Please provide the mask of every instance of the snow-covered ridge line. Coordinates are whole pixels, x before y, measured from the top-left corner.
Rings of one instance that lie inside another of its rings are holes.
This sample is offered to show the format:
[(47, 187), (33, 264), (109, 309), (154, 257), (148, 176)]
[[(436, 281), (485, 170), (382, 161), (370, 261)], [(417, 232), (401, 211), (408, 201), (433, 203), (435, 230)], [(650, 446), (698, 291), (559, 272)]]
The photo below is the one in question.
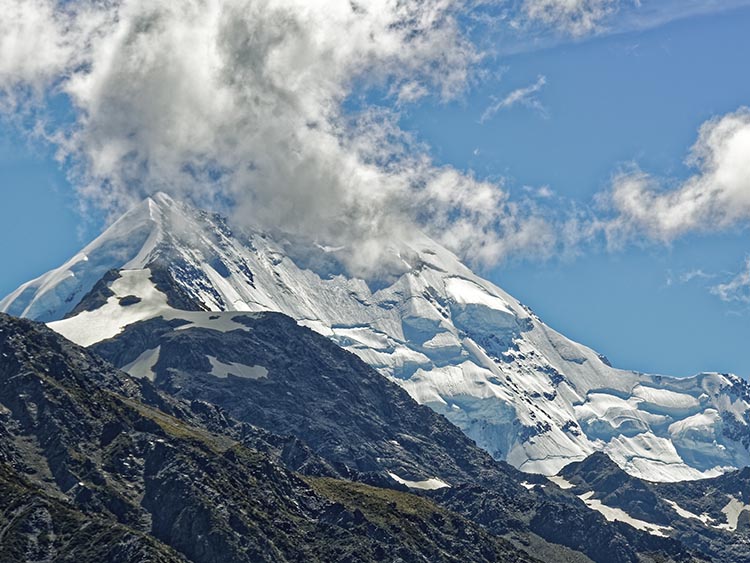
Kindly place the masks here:
[[(24, 285), (0, 303), (0, 310), (52, 322), (53, 328), (81, 343), (90, 344), (147, 315), (191, 319), (190, 313), (174, 309), (149, 275), (142, 274), (157, 261), (168, 272), (170, 287), (191, 304), (210, 311), (280, 311), (330, 338), (403, 386), (416, 400), (445, 415), (491, 454), (524, 470), (551, 475), (570, 462), (581, 460), (595, 451), (604, 451), (632, 475), (656, 481), (698, 479), (750, 464), (749, 435), (750, 388), (740, 378), (718, 374), (702, 374), (683, 379), (641, 374), (609, 367), (596, 352), (555, 332), (512, 296), (472, 272), (450, 252), (419, 232), (410, 240), (393, 244), (394, 260), (405, 267), (386, 287), (349, 276), (337, 257), (347, 249), (321, 248), (319, 244), (267, 233), (234, 231), (221, 219), (159, 194), (132, 210), (64, 266)], [(123, 270), (110, 287), (114, 294), (97, 310), (59, 321), (109, 269)], [(141, 301), (123, 307), (119, 300), (129, 292)], [(238, 326), (222, 315), (223, 329), (232, 330)], [(107, 318), (107, 327), (97, 326), (96, 315)], [(206, 317), (194, 314), (193, 323), (205, 322)]]
[(0, 301), (0, 311), (15, 315), (42, 321), (58, 320), (74, 307), (94, 285), (111, 269), (123, 269), (138, 268), (147, 263), (162, 239), (163, 204), (169, 200), (162, 194), (146, 200), (113, 223), (105, 232), (60, 267), (24, 284)]

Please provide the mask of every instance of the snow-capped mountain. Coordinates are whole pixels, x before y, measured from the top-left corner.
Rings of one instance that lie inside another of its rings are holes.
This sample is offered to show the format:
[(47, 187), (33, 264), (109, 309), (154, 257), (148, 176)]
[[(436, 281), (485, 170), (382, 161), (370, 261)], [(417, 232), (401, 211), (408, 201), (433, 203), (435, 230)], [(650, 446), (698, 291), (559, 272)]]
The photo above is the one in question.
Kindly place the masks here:
[[(417, 234), (408, 242), (394, 242), (390, 251), (399, 270), (385, 282), (350, 278), (338, 259), (337, 250), (276, 233), (232, 230), (220, 216), (207, 214), (159, 193), (131, 210), (66, 264), (24, 285), (0, 302), (0, 311), (48, 322), (55, 330), (79, 344), (89, 345), (114, 336), (132, 322), (159, 316), (191, 320), (189, 309), (216, 311), (281, 311), (354, 353), (407, 390), (415, 400), (443, 414), (491, 454), (523, 470), (550, 475), (596, 451), (604, 451), (629, 474), (654, 481), (673, 481), (715, 476), (750, 463), (750, 385), (735, 376), (709, 373), (686, 378), (670, 378), (616, 369), (594, 351), (568, 339), (546, 326), (530, 309), (464, 266), (456, 256), (424, 235)], [(144, 373), (149, 366), (128, 366), (133, 372)], [(153, 366), (154, 356), (142, 359)]]

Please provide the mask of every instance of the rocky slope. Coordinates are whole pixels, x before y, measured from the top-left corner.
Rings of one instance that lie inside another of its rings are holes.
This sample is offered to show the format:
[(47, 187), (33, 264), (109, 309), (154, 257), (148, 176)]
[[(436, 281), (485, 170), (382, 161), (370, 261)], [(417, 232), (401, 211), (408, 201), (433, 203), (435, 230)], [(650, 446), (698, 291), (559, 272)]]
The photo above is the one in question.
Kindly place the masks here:
[(714, 561), (750, 562), (750, 469), (747, 468), (715, 478), (692, 482), (668, 483), (652, 483), (631, 476), (623, 471), (604, 454), (596, 453), (582, 462), (574, 463), (563, 469), (559, 476), (553, 478), (560, 486), (574, 493), (593, 509), (612, 519), (617, 519), (639, 529), (648, 529), (680, 539), (684, 544), (705, 553)]
[[(249, 442), (265, 442), (268, 435), (231, 421), (207, 403), (182, 403), (160, 394), (146, 381), (138, 382), (87, 351), (68, 342), (42, 326), (0, 315), (0, 486), (4, 503), (0, 511), (0, 557), (3, 561), (152, 562), (363, 561), (538, 561), (521, 549), (428, 500), (395, 491), (383, 491), (334, 479), (293, 474), (270, 455), (248, 447), (236, 438), (238, 432), (246, 434)], [(225, 425), (226, 432), (217, 434), (208, 429)]]
[[(423, 491), (441, 504), (484, 525), (498, 535), (507, 535), (535, 545), (535, 555), (547, 543), (562, 545), (585, 554), (589, 559), (604, 562), (628, 562), (651, 556), (691, 562), (693, 554), (677, 540), (615, 523), (609, 524), (604, 516), (589, 509), (582, 501), (538, 476), (535, 480), (504, 463), (495, 461), (437, 413), (415, 403), (400, 387), (384, 378), (359, 359), (321, 336), (278, 313), (224, 313), (172, 311), (173, 320), (153, 319), (129, 325), (120, 335), (92, 346), (93, 350), (176, 397), (214, 403), (236, 418), (267, 429), (296, 435), (342, 475), (389, 487), (403, 484), (414, 491)], [(558, 551), (553, 560), (564, 560)]]
[(183, 563), (187, 561), (182, 555), (150, 536), (96, 514), (86, 513), (78, 509), (71, 503), (45, 492), (5, 463), (0, 463), (0, 494), (4, 502), (0, 513), (0, 561), (17, 562), (91, 562), (106, 561), (110, 562)]
[[(91, 520), (122, 534), (124, 545), (134, 547), (113, 561), (128, 561), (130, 556), (156, 560), (223, 561), (532, 561), (543, 559), (564, 562), (702, 561), (700, 554), (677, 541), (609, 522), (573, 495), (538, 476), (532, 485), (514, 468), (495, 461), (434, 412), (413, 402), (404, 391), (323, 337), (278, 314), (187, 313), (194, 323), (236, 323), (232, 331), (193, 327), (177, 320), (138, 323), (99, 350), (134, 354), (157, 339), (166, 348), (160, 362), (177, 361), (182, 368), (165, 368), (166, 378), (161, 386), (158, 360), (153, 377), (132, 378), (85, 349), (76, 346), (41, 325), (0, 315), (0, 463), (11, 476), (29, 483), (33, 503), (51, 498), (68, 510), (56, 529), (66, 530), (67, 519)], [(14, 542), (27, 558), (50, 527), (46, 518), (21, 529)], [(72, 550), (83, 539), (53, 547), (47, 560), (97, 561), (98, 556)], [(288, 409), (290, 437), (277, 436), (233, 418), (232, 413), (273, 427), (281, 422), (280, 408)], [(246, 392), (244, 402), (233, 401), (238, 386), (263, 388), (270, 398), (291, 394), (292, 400), (281, 407), (257, 400), (263, 393)], [(309, 446), (301, 438), (312, 438), (334, 419), (344, 426), (336, 433)], [(382, 457), (372, 455), (398, 424), (401, 448), (385, 449)], [(25, 492), (8, 486), (10, 506), (27, 506)], [(352, 382), (338, 397), (327, 396), (344, 376)], [(169, 338), (181, 341), (175, 358), (169, 353)], [(230, 348), (222, 348), (220, 335), (235, 337)], [(230, 413), (203, 399), (224, 402)], [(380, 487), (342, 480), (342, 475)], [(319, 425), (312, 433), (305, 428), (314, 421)], [(114, 546), (103, 537), (100, 549)]]
[[(279, 313), (213, 313), (203, 312), (167, 321), (160, 318), (132, 324), (116, 337), (90, 347), (94, 352), (134, 375), (148, 378), (158, 388), (179, 399), (205, 401), (219, 406), (234, 418), (275, 432), (297, 436), (321, 456), (345, 472), (389, 474), (408, 482), (431, 482), (437, 487), (496, 476), (501, 466), (464, 436), (459, 429), (426, 407), (416, 404), (404, 390), (384, 378), (354, 355), (344, 352), (334, 343)], [(525, 476), (509, 466), (502, 464), (508, 483), (519, 497), (526, 491), (519, 483)]]
[(368, 280), (350, 277), (340, 260), (346, 249), (333, 249), (277, 233), (232, 230), (220, 216), (203, 213), (160, 193), (133, 209), (65, 265), (26, 284), (0, 302), (0, 310), (52, 323), (53, 328), (80, 344), (89, 345), (111, 337), (133, 322), (170, 314), (169, 309), (225, 311), (280, 311), (333, 340), (403, 387), (415, 399), (441, 413), (494, 456), (526, 471), (552, 475), (570, 462), (582, 460), (595, 451), (604, 451), (630, 474), (652, 480), (671, 481), (714, 476), (750, 464), (750, 394), (747, 383), (732, 375), (704, 374), (682, 379), (647, 375), (611, 368), (605, 358), (548, 328), (533, 312), (497, 287), (475, 275), (451, 253), (417, 232), (410, 241), (393, 242), (380, 273)]

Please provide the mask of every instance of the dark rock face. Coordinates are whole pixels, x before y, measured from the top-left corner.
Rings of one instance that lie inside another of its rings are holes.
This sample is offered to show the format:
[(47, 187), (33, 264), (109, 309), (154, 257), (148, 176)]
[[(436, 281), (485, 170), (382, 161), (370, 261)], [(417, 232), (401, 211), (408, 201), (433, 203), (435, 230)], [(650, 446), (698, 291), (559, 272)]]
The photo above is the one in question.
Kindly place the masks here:
[[(152, 562), (377, 561), (537, 561), (532, 557), (473, 523), (426, 500), (395, 491), (380, 492), (364, 485), (352, 492), (343, 480), (296, 476), (278, 462), (284, 457), (325, 472), (327, 466), (293, 438), (274, 437), (232, 420), (214, 406), (197, 400), (187, 404), (163, 395), (146, 381), (136, 382), (95, 355), (68, 342), (41, 325), (0, 315), (0, 491), (4, 502), (0, 513), (0, 561)], [(238, 438), (261, 445), (268, 453), (247, 447)]]
[(66, 314), (64, 318), (68, 318), (73, 317), (84, 311), (94, 311), (104, 305), (110, 297), (114, 295), (113, 291), (109, 288), (112, 282), (120, 278), (119, 270), (110, 270), (94, 286), (71, 311)]
[[(572, 490), (578, 494), (593, 492), (592, 497), (611, 507), (620, 508), (632, 517), (648, 522), (669, 527), (674, 531), (671, 535), (688, 548), (706, 555), (708, 560), (744, 563), (750, 562), (750, 530), (742, 526), (741, 517), (750, 518), (750, 510), (741, 511), (736, 530), (721, 529), (726, 524), (727, 516), (722, 510), (734, 499), (744, 505), (750, 504), (750, 467), (712, 479), (674, 483), (651, 483), (628, 475), (603, 453), (594, 453), (584, 461), (568, 465), (560, 474), (576, 487)], [(690, 512), (693, 516), (686, 517), (677, 510)]]
[(0, 561), (15, 562), (36, 561), (84, 562), (105, 561), (113, 563), (183, 563), (187, 561), (182, 555), (152, 537), (95, 514), (84, 513), (69, 502), (54, 497), (42, 491), (4, 463), (0, 463), (0, 495), (3, 500), (0, 515)]
[(168, 304), (177, 309), (191, 311), (199, 311), (205, 309), (186, 293), (180, 284), (175, 283), (173, 279), (182, 279), (189, 278), (191, 275), (196, 277), (195, 283), (199, 286), (211, 287), (205, 281), (201, 284), (202, 278), (202, 274), (196, 272), (192, 272), (188, 266), (180, 261), (160, 257), (152, 261), (148, 266), (151, 272), (151, 279), (157, 289), (166, 295)]
[[(117, 365), (127, 365), (147, 349), (161, 347), (156, 367), (156, 386), (176, 397), (188, 400), (198, 399), (218, 405), (233, 417), (277, 433), (296, 435), (322, 457), (333, 463), (361, 473), (391, 471), (406, 479), (415, 480), (438, 477), (449, 483), (495, 477), (501, 465), (508, 476), (521, 476), (519, 472), (505, 464), (498, 464), (466, 438), (460, 430), (427, 407), (418, 405), (398, 386), (389, 382), (355, 356), (344, 351), (327, 339), (299, 325), (288, 317), (275, 313), (233, 315), (234, 320), (248, 328), (225, 333), (201, 328), (174, 328), (179, 321), (168, 323), (160, 319), (134, 324), (116, 338), (94, 346), (93, 350)], [(225, 365), (263, 366), (268, 376), (256, 379), (214, 376), (209, 357)], [(517, 495), (524, 496), (526, 490), (509, 478)]]
[[(228, 332), (188, 327), (179, 320), (154, 319), (132, 325), (115, 338), (96, 345), (92, 349), (117, 365), (128, 365), (145, 351), (159, 347), (159, 359), (154, 367), (156, 387), (180, 399), (216, 404), (234, 418), (271, 431), (295, 436), (340, 475), (381, 486), (398, 487), (387, 475), (391, 472), (414, 482), (436, 476), (452, 486), (426, 494), (442, 505), (486, 527), (498, 536), (542, 538), (587, 554), (585, 560), (606, 563), (629, 563), (652, 551), (666, 561), (691, 561), (690, 555), (677, 541), (657, 539), (621, 524), (608, 523), (602, 515), (587, 508), (577, 497), (561, 490), (543, 478), (526, 475), (501, 462), (497, 462), (441, 416), (413, 401), (404, 390), (380, 375), (355, 356), (337, 347), (334, 343), (278, 313), (206, 313), (208, 319), (224, 316), (243, 327)], [(263, 367), (265, 377), (249, 378), (231, 375), (216, 376), (215, 366)], [(540, 485), (531, 490), (519, 484), (527, 480)], [(560, 550), (554, 554), (559, 562), (567, 560)]]
[(560, 474), (574, 484), (584, 485), (582, 492), (593, 490), (597, 492), (596, 498), (602, 501), (606, 505), (623, 509), (629, 514), (635, 518), (666, 526), (670, 524), (673, 518), (674, 510), (660, 497), (649, 483), (631, 476), (622, 470), (604, 453), (596, 452), (580, 463), (572, 464), (563, 469)]
[(141, 298), (134, 295), (129, 295), (119, 299), (119, 304), (124, 307), (136, 304), (142, 301)]
[[(538, 485), (533, 490), (538, 493), (534, 505), (530, 509), (530, 520), (527, 525), (532, 532), (550, 542), (564, 546), (583, 553), (591, 560), (604, 563), (634, 563), (640, 561), (701, 561), (705, 560), (673, 539), (655, 537), (618, 522), (607, 523), (602, 515), (581, 505), (577, 498), (550, 484)], [(476, 521), (494, 533), (504, 533), (504, 524), (498, 507), (513, 503), (514, 499), (507, 497), (500, 488), (467, 486), (437, 491), (430, 496), (439, 503)]]

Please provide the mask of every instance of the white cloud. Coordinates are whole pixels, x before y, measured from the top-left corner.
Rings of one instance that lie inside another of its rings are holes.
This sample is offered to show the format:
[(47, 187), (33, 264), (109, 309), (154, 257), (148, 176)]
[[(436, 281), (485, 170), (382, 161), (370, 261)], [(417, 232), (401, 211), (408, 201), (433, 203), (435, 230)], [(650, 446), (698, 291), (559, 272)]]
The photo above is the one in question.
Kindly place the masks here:
[[(59, 147), (59, 156), (71, 170), (83, 203), (117, 212), (157, 189), (192, 199), (202, 206), (229, 209), (237, 222), (293, 230), (334, 246), (352, 244), (352, 267), (365, 270), (377, 263), (378, 240), (404, 234), (416, 223), (470, 260), (492, 263), (512, 252), (536, 252), (551, 236), (551, 228), (532, 205), (511, 201), (502, 185), (483, 182), (449, 167), (435, 166), (423, 148), (414, 145), (398, 127), (394, 111), (367, 109), (352, 117), (343, 107), (350, 93), (375, 86), (391, 93), (395, 108), (431, 94), (447, 99), (462, 93), (480, 56), (459, 27), (457, 12), (465, 6), (458, 0), (373, 0), (366, 2), (307, 0), (185, 0), (177, 3), (148, 0), (1, 0), (0, 89), (6, 108), (19, 109), (18, 91), (32, 90), (67, 95), (73, 109), (73, 122), (43, 121), (45, 136)], [(41, 95), (21, 100), (39, 112), (49, 113)]]
[(51, 73), (59, 70), (72, 55), (72, 47), (68, 42), (63, 29), (65, 25), (65, 15), (56, 14), (53, 6), (43, 0), (1, 0), (0, 5), (0, 54), (0, 85), (6, 86), (11, 80), (25, 83), (34, 86)]
[[(686, 161), (696, 172), (683, 181), (658, 179), (638, 169), (617, 174), (609, 192), (600, 195), (600, 203), (612, 213), (612, 217), (591, 221), (593, 231), (605, 233), (610, 246), (618, 247), (630, 241), (654, 241), (667, 244), (681, 237), (694, 233), (721, 232), (731, 228), (742, 229), (750, 226), (750, 109), (743, 107), (734, 112), (714, 118), (704, 123)], [(716, 283), (718, 275), (697, 268), (677, 275), (668, 272), (667, 285), (692, 283), (698, 280), (715, 280), (709, 288), (710, 292), (726, 302), (750, 303), (750, 258), (744, 269), (726, 283)]]
[(666, 285), (670, 287), (676, 284), (688, 284), (697, 280), (705, 280), (714, 279), (718, 276), (712, 273), (708, 273), (701, 269), (694, 269), (692, 270), (686, 271), (679, 273), (675, 273), (671, 270), (667, 271)]
[(680, 274), (679, 279), (681, 283), (689, 283), (694, 280), (699, 279), (711, 279), (717, 276), (705, 272), (701, 269), (696, 269)]
[(666, 243), (691, 232), (712, 232), (747, 224), (750, 219), (750, 108), (741, 108), (735, 112), (710, 120), (701, 126), (697, 142), (692, 148), (687, 162), (696, 169), (696, 173), (683, 182), (663, 182), (644, 172), (637, 170), (620, 174), (615, 179), (611, 190), (604, 198), (605, 203), (616, 215), (604, 225), (610, 241), (616, 243), (643, 236)]
[(750, 257), (745, 264), (745, 269), (740, 272), (731, 280), (723, 284), (719, 284), (711, 288), (711, 292), (719, 297), (722, 301), (731, 302), (750, 303)]
[(534, 196), (538, 199), (548, 199), (556, 196), (555, 192), (548, 185), (544, 185), (539, 187), (530, 186), (526, 185), (528, 186), (523, 186), (523, 191)]
[(750, 0), (668, 0), (650, 1), (633, 0), (623, 4), (616, 21), (612, 23), (611, 31), (619, 33), (654, 28), (674, 21), (691, 17), (697, 17), (730, 11), (750, 5)]
[(619, 4), (619, 0), (524, 0), (521, 8), (524, 16), (529, 22), (537, 23), (556, 28), (572, 36), (577, 37), (587, 35), (599, 30), (602, 21), (615, 12)]
[(546, 108), (542, 104), (535, 96), (546, 84), (546, 76), (540, 75), (535, 83), (523, 88), (516, 89), (500, 100), (488, 107), (483, 113), (480, 119), (481, 124), (488, 121), (500, 110), (507, 109), (519, 104), (526, 106), (539, 112), (543, 115), (547, 114)]
[(497, 30), (488, 41), (494, 44), (494, 49), (497, 53), (505, 55), (550, 48), (563, 43), (614, 34), (618, 34), (655, 28), (676, 20), (730, 11), (750, 5), (750, 0), (573, 0), (486, 0), (496, 9), (481, 13), (481, 20), (487, 23), (488, 28)]

